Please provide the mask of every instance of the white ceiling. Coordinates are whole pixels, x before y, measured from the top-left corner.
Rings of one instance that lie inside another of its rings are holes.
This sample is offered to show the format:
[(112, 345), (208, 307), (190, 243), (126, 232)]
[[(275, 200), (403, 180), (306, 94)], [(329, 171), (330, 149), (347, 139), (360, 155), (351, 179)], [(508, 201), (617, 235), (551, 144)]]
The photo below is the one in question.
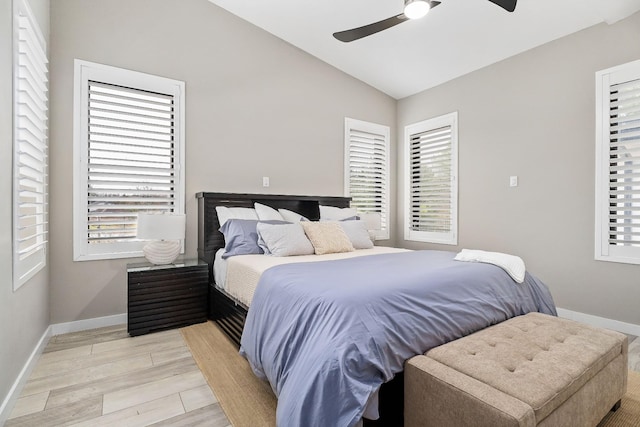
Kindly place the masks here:
[(349, 43), (343, 43), (333, 38), (332, 33), (372, 23), (402, 13), (404, 0), (209, 0), (213, 3), (366, 83), (397, 99), (409, 96), (545, 43), (602, 22), (613, 23), (640, 10), (640, 0), (519, 0), (515, 12), (509, 13), (486, 0), (444, 0), (423, 19), (406, 22), (371, 36)]

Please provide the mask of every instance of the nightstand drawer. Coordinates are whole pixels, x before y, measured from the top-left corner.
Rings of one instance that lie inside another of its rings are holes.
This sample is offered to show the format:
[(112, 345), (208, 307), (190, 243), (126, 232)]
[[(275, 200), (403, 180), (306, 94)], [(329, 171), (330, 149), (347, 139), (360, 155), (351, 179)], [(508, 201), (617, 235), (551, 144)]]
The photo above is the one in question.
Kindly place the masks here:
[(191, 260), (168, 265), (156, 266), (149, 264), (128, 264), (128, 333), (133, 336), (166, 329), (180, 327), (206, 321), (208, 304), (207, 298), (208, 268), (207, 263)]

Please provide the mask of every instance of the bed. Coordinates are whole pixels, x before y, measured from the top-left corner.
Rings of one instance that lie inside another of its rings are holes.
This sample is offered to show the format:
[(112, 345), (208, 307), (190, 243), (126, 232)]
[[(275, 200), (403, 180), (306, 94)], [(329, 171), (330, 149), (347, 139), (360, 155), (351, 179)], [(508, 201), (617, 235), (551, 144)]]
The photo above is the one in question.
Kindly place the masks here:
[(198, 257), (208, 263), (210, 274), (209, 299), (209, 318), (215, 321), (236, 345), (240, 347), (240, 341), (248, 307), (216, 286), (214, 279), (213, 268), (216, 253), (225, 246), (223, 234), (219, 231), (220, 225), (216, 210), (216, 206), (253, 208), (256, 202), (278, 208), (287, 209), (298, 213), (311, 220), (318, 220), (320, 216), (319, 205), (328, 205), (343, 208), (349, 206), (351, 198), (341, 197), (326, 197), (227, 193), (201, 192), (196, 194), (198, 205)]
[[(302, 262), (263, 269), (248, 312), (247, 304), (211, 283), (211, 316), (236, 343), (257, 375), (269, 381), (278, 398), (277, 425), (355, 425), (363, 416), (375, 418), (378, 390), (380, 394), (380, 425), (401, 425), (402, 417), (398, 413), (398, 399), (385, 409), (386, 394), (395, 395), (402, 401), (394, 375), (399, 379), (405, 360), (430, 348), (515, 316), (533, 311), (555, 314), (553, 301), (546, 287), (527, 272), (524, 285), (516, 284), (503, 269), (488, 264), (456, 262), (452, 253), (439, 251), (394, 251), (375, 255), (317, 262)], [(319, 204), (348, 207), (349, 198), (199, 193), (199, 255), (212, 265), (217, 251), (225, 243), (217, 228), (219, 224), (214, 206), (252, 207), (255, 202), (298, 212), (313, 221), (319, 218)]]

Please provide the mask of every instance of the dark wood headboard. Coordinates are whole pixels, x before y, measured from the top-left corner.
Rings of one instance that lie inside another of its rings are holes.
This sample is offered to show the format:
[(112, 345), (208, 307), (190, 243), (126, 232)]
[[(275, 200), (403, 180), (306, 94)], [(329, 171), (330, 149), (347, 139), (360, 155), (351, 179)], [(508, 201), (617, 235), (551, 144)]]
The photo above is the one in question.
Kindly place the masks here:
[(220, 226), (215, 208), (216, 206), (239, 207), (253, 208), (255, 202), (269, 206), (275, 209), (281, 208), (291, 210), (312, 220), (319, 220), (319, 204), (344, 208), (350, 206), (351, 197), (315, 196), (275, 195), (267, 194), (246, 194), (201, 192), (196, 194), (198, 205), (198, 257), (212, 266), (216, 251), (224, 246), (224, 237), (218, 230)]

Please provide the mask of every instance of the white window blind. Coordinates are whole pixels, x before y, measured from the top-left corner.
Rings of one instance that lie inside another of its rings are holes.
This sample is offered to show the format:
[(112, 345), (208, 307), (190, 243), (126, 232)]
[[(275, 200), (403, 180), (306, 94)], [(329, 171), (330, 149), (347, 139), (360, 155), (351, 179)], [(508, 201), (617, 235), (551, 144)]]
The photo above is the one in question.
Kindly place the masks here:
[(389, 167), (390, 127), (353, 119), (345, 118), (345, 193), (352, 198), (351, 205), (362, 213), (379, 213), (381, 220), (381, 230), (375, 231), (376, 239), (389, 239)]
[[(86, 112), (86, 121), (80, 120), (81, 155), (82, 159), (79, 172), (86, 185), (82, 185), (78, 195), (86, 215), (78, 219), (76, 241), (79, 259), (111, 258), (140, 255), (141, 244), (136, 238), (137, 213), (184, 213), (184, 185), (182, 176), (181, 85), (167, 81), (166, 87), (143, 84), (144, 80), (110, 78), (106, 76), (88, 76), (82, 83), (81, 91), (86, 92), (81, 112)], [(128, 73), (140, 78), (139, 73), (118, 69), (119, 76), (126, 78)], [(152, 81), (154, 76), (148, 76)]]
[(597, 152), (598, 164), (597, 214), (596, 259), (633, 263), (640, 263), (640, 61), (597, 73), (598, 99), (598, 123)]
[(406, 171), (405, 200), (405, 239), (444, 244), (457, 244), (457, 112), (448, 115), (414, 124), (405, 128)]
[(48, 138), (47, 122), (48, 118), (48, 65), (44, 37), (27, 3), (19, 2), (16, 20), (17, 31), (15, 79), (14, 116), (15, 131), (14, 138), (14, 289), (17, 289), (46, 265), (47, 232)]

